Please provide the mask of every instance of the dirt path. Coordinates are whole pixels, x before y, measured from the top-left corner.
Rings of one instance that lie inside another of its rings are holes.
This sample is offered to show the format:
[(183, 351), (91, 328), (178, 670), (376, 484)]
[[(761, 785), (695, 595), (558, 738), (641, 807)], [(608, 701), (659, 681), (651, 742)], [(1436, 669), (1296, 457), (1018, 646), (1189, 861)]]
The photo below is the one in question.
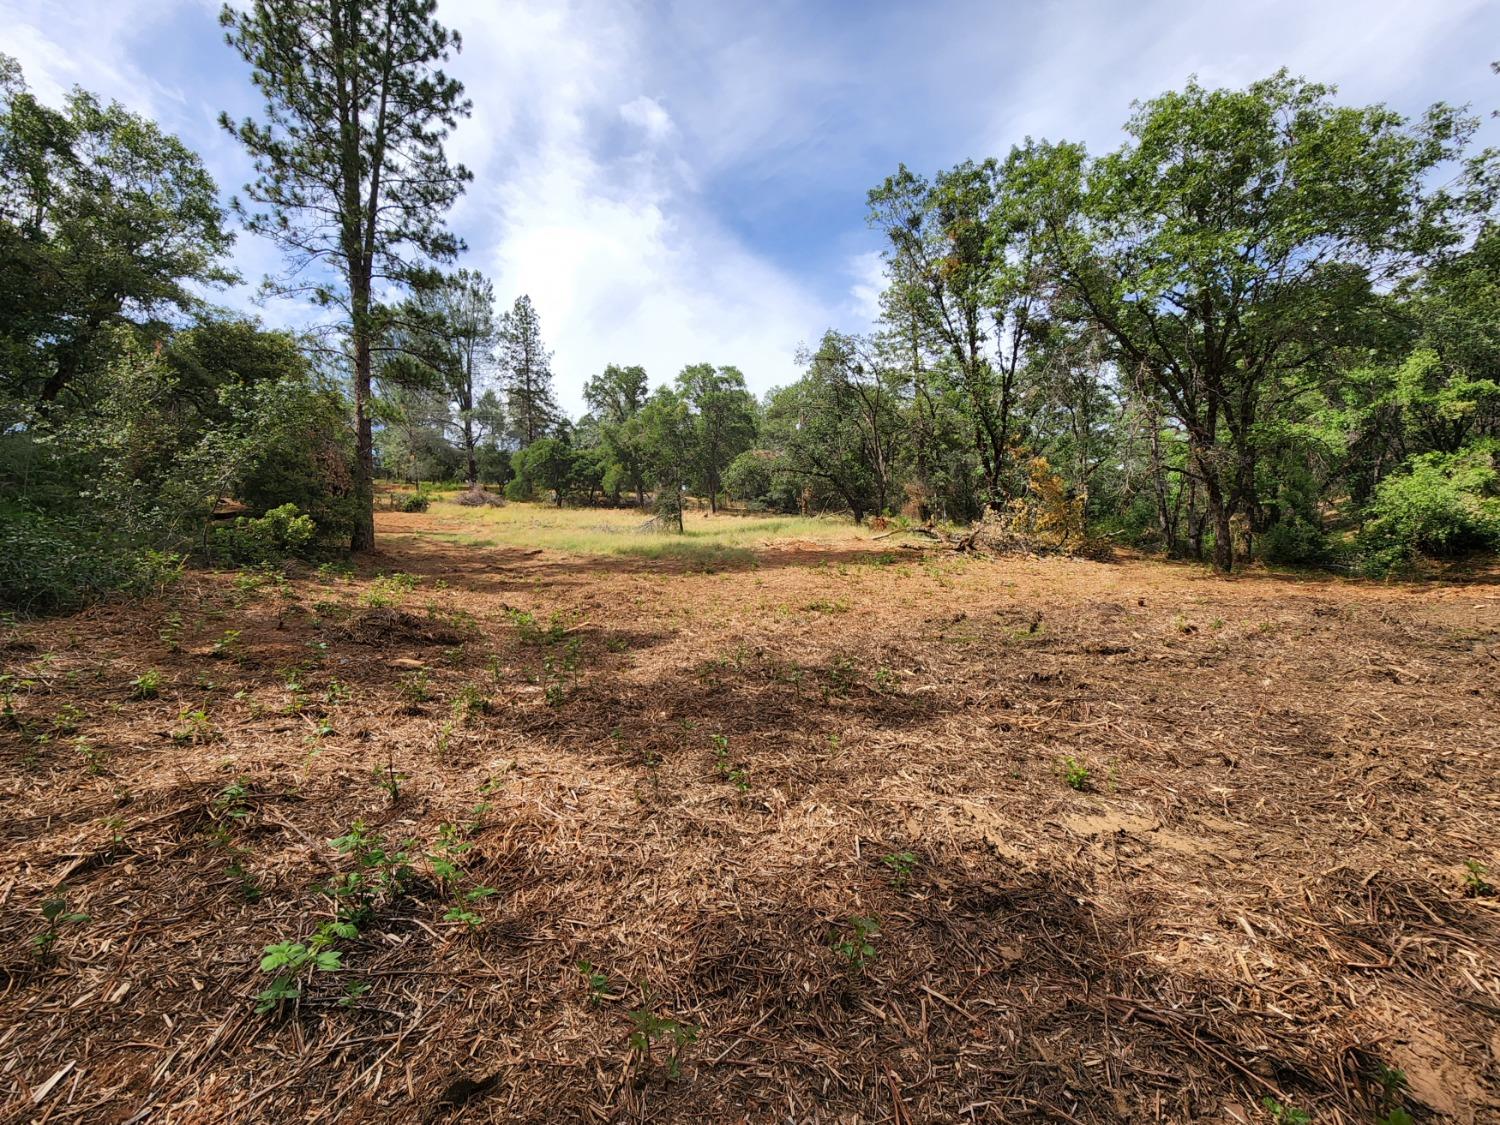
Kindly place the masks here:
[[(644, 560), (460, 547), (433, 538), (426, 516), (382, 515), (383, 550), (352, 577), (310, 574), (282, 583), (193, 574), (164, 601), (17, 627), (4, 642), (16, 718), (0, 735), (0, 1094), (14, 1120), (236, 1120), (1265, 1121), (1268, 1095), (1326, 1122), (1373, 1120), (1390, 1107), (1464, 1123), (1500, 1119), (1500, 901), (1463, 893), (1466, 859), (1500, 868), (1500, 584), (1405, 587), (1253, 576), (1229, 581), (1154, 562), (991, 561), (791, 544), (763, 548), (757, 567), (706, 573)], [(314, 975), (299, 1003), (255, 1015), (263, 947), (308, 937), (334, 908), (318, 887), (352, 862), (328, 843), (360, 819), (392, 845), (409, 839), (412, 874), (341, 943), (342, 971)], [(43, 900), (59, 889), (91, 921), (64, 925), (48, 960), (31, 952)], [(650, 1061), (629, 1048), (633, 1011), (656, 1017)], [(1410, 1089), (1381, 1106), (1381, 1067), (1402, 1070)], [(153, 667), (164, 677), (155, 698), (133, 698), (132, 680)], [(674, 1026), (698, 1029), (669, 1075)], [(404, 773), (395, 802), (372, 776)], [(879, 921), (866, 943), (850, 919)], [(450, 880), (424, 854), (455, 861)]]

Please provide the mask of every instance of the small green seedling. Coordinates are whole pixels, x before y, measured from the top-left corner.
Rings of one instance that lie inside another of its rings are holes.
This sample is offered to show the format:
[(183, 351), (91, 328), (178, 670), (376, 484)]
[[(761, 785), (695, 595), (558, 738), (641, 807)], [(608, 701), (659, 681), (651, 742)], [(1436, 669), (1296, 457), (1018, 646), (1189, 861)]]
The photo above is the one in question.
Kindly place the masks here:
[(250, 815), (247, 803), (250, 793), (244, 778), (237, 778), (218, 793), (212, 801), (212, 809), (215, 815), (237, 820), (244, 820)]
[(112, 846), (117, 848), (124, 845), (126, 837), (126, 819), (120, 815), (112, 815), (102, 819), (102, 824), (110, 833)]
[(1277, 1125), (1310, 1125), (1312, 1118), (1308, 1113), (1295, 1107), (1284, 1105), (1275, 1098), (1267, 1096), (1262, 1099), (1262, 1104)]
[(475, 684), (466, 684), (459, 691), (451, 706), (454, 721), (467, 725), (476, 715), (482, 715), (490, 710), (490, 701)]
[(908, 883), (912, 872), (919, 862), (918, 858), (912, 851), (902, 851), (888, 854), (882, 857), (881, 861), (892, 870), (892, 887), (900, 892)]
[(1407, 1077), (1403, 1070), (1388, 1067), (1383, 1064), (1377, 1064), (1376, 1077), (1381, 1087), (1380, 1103), (1379, 1107), (1380, 1115), (1376, 1120), (1376, 1125), (1414, 1125), (1412, 1116), (1401, 1104), (1409, 1087)]
[(667, 1074), (670, 1079), (679, 1078), (681, 1071), (681, 1058), (684, 1048), (696, 1040), (699, 1029), (670, 1018), (658, 1016), (647, 1007), (627, 1013), (634, 1028), (627, 1042), (643, 1068), (649, 1068), (653, 1061), (653, 1046), (658, 1043), (665, 1044), (668, 1049), (666, 1060)]
[(131, 681), (131, 699), (139, 701), (151, 700), (157, 698), (160, 692), (162, 677), (158, 670), (150, 669), (140, 674)]
[(443, 921), (461, 923), (467, 927), (470, 932), (477, 930), (482, 923), (482, 917), (460, 906), (455, 905), (447, 910), (443, 916)]
[(354, 860), (356, 870), (330, 882), (323, 890), (336, 900), (343, 899), (347, 905), (343, 908), (353, 917), (363, 918), (369, 915), (373, 899), (377, 894), (393, 899), (404, 892), (414, 874), (410, 859), (411, 840), (392, 845), (378, 833), (370, 832), (362, 821), (356, 820), (347, 834), (331, 841), (336, 850)]
[(1495, 887), (1487, 881), (1488, 869), (1486, 865), (1476, 860), (1471, 859), (1465, 861), (1464, 892), (1466, 897), (1492, 897), (1495, 893)]
[(1058, 767), (1063, 779), (1068, 786), (1076, 791), (1082, 792), (1088, 789), (1090, 782), (1090, 769), (1086, 763), (1072, 756), (1063, 756), (1058, 761)]
[(833, 944), (833, 950), (847, 961), (849, 968), (853, 971), (862, 972), (868, 960), (874, 957), (877, 951), (872, 939), (880, 935), (879, 918), (854, 916), (849, 919), (850, 932)]
[(260, 971), (274, 975), (270, 985), (256, 995), (256, 1014), (265, 1014), (288, 1000), (296, 1000), (303, 995), (306, 982), (314, 973), (339, 971), (342, 953), (330, 947), (338, 937), (357, 937), (358, 930), (349, 923), (330, 923), (321, 928), (307, 943), (279, 942), (266, 947), (260, 965)]
[(400, 679), (397, 690), (398, 694), (408, 710), (414, 710), (430, 699), (431, 695), (428, 684), (428, 675), (425, 669), (419, 669)]
[(222, 658), (235, 656), (239, 650), (239, 641), (242, 630), (228, 629), (211, 645), (210, 654), (215, 657)]
[(75, 747), (83, 759), (87, 770), (92, 775), (97, 776), (105, 772), (107, 764), (107, 757), (105, 752), (95, 747), (85, 739), (80, 738), (75, 741)]
[(1388, 1107), (1402, 1098), (1408, 1089), (1408, 1080), (1404, 1071), (1398, 1068), (1391, 1068), (1381, 1064), (1377, 1064), (1376, 1077), (1381, 1087), (1381, 1096), (1383, 1107)]
[(375, 784), (386, 793), (390, 804), (394, 805), (399, 802), (401, 794), (401, 783), (407, 779), (407, 774), (395, 770), (393, 757), (388, 757), (387, 767), (376, 767), (372, 772), (372, 778)]
[(178, 719), (179, 725), (172, 733), (172, 740), (180, 744), (190, 744), (195, 745), (210, 741), (214, 738), (215, 732), (206, 712), (200, 709), (195, 710), (184, 707), (179, 713)]
[(587, 960), (580, 959), (577, 963), (577, 969), (584, 979), (588, 991), (589, 1003), (597, 1006), (606, 994), (609, 982), (608, 976), (600, 971)]
[(742, 766), (732, 766), (729, 757), (729, 738), (719, 732), (710, 736), (716, 768), (721, 777), (732, 784), (741, 794), (750, 790), (748, 770)]
[(46, 923), (46, 928), (31, 939), (32, 945), (40, 956), (47, 957), (60, 935), (61, 927), (65, 925), (80, 925), (92, 921), (89, 914), (69, 911), (66, 899), (59, 897), (43, 901), (41, 913)]
[(169, 652), (176, 653), (180, 648), (181, 636), (183, 629), (183, 621), (180, 613), (174, 612), (165, 616), (158, 631), (159, 639)]

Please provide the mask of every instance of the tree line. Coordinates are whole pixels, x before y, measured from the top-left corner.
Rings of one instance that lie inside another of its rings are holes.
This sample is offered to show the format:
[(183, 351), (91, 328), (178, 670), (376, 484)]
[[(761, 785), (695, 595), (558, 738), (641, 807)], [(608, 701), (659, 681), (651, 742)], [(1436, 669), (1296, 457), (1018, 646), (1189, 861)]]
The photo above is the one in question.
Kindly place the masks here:
[(1188, 86), (1137, 106), (1120, 149), (1093, 157), (1080, 144), (1025, 141), (1004, 157), (965, 162), (927, 178), (903, 167), (868, 193), (868, 220), (887, 242), (880, 324), (863, 336), (830, 330), (801, 356), (803, 376), (752, 401), (736, 369), (696, 366), (648, 397), (644, 371), (612, 366), (587, 384), (588, 413), (516, 452), (513, 494), (589, 503), (658, 491), (672, 503), (684, 487), (715, 509), (722, 495), (757, 508), (966, 522), (1047, 502), (1076, 508), (1081, 536), (1108, 536), (1227, 569), (1250, 557), (1382, 573), (1418, 559), (1500, 546), (1500, 246), (1496, 153), (1469, 151), (1478, 119), (1443, 104), (1412, 120), (1382, 106), (1342, 106), (1331, 88), (1280, 73), (1237, 91)]
[[(253, 117), (221, 122), (253, 160), (253, 180), (225, 203), (198, 155), (150, 120), (77, 89), (57, 108), (34, 97), (15, 61), (0, 58), (0, 601), (32, 610), (64, 606), (109, 589), (151, 587), (191, 556), (230, 560), (373, 543), (376, 476), (502, 485), (513, 499), (649, 505), (680, 529), (682, 502), (964, 523), (1048, 500), (1078, 513), (1080, 530), (1230, 567), (1246, 557), (1384, 570), (1418, 558), (1500, 545), (1500, 237), (1495, 153), (1473, 151), (1476, 118), (1441, 104), (1412, 120), (1383, 106), (1345, 106), (1330, 88), (1281, 73), (1237, 91), (1188, 86), (1136, 106), (1119, 149), (1096, 156), (1077, 143), (1033, 141), (926, 176), (902, 167), (868, 194), (868, 219), (884, 240), (886, 273), (879, 324), (863, 335), (831, 331), (801, 354), (801, 377), (756, 399), (734, 365), (693, 363), (655, 389), (640, 366), (613, 365), (587, 379), (583, 417), (560, 410), (539, 311), (524, 294), (503, 311), (444, 219), (472, 176), (446, 156), (445, 140), (471, 106), (444, 66), (462, 40), (436, 21), (434, 0), (263, 0), (222, 13), (227, 47), (247, 64), (263, 105)], [(321, 311), (318, 330), (280, 333), (216, 305), (238, 226), (276, 244), (285, 265), (263, 288)]]

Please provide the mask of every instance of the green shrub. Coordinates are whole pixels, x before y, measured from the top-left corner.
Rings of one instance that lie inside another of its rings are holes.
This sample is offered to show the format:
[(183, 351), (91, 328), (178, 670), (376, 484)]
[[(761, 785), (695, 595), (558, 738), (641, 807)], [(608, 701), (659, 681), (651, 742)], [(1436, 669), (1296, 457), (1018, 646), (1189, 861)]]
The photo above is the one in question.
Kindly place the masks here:
[(1291, 516), (1276, 523), (1261, 535), (1258, 542), (1260, 555), (1266, 562), (1299, 565), (1315, 565), (1327, 561), (1330, 553), (1328, 541), (1321, 529), (1300, 516)]
[(27, 512), (0, 512), (0, 606), (26, 613), (51, 613), (76, 609), (112, 591), (145, 594), (155, 592), (175, 581), (182, 565), (180, 556), (144, 549), (110, 533), (95, 520), (82, 517), (56, 517)]
[(390, 500), (390, 504), (393, 511), (411, 513), (426, 512), (429, 508), (431, 496), (430, 490), (424, 487), (419, 487), (415, 492), (407, 493), (393, 493)]
[(209, 541), (209, 554), (216, 559), (238, 565), (261, 565), (277, 562), (290, 557), (310, 557), (315, 551), (319, 531), (312, 518), (299, 510), (296, 505), (288, 503), (275, 508), (258, 518), (238, 517), (228, 525), (213, 528)]
[(1500, 548), (1500, 442), (1489, 438), (1455, 454), (1428, 453), (1412, 458), (1404, 472), (1385, 478), (1376, 489), (1360, 544), (1366, 555), (1366, 568), (1379, 573), (1415, 556), (1453, 557), (1472, 550)]

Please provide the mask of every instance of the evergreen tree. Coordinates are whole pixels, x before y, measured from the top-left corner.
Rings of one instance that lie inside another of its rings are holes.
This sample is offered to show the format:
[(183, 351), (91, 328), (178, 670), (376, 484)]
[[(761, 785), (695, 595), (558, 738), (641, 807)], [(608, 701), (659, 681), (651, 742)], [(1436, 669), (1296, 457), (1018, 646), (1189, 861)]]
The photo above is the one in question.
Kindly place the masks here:
[(361, 513), (351, 540), (355, 550), (373, 547), (373, 436), (370, 411), (373, 347), (380, 325), (376, 284), (421, 285), (434, 281), (429, 262), (452, 260), (461, 245), (443, 226), (443, 214), (462, 191), (469, 172), (447, 160), (442, 143), (458, 119), (470, 111), (460, 83), (445, 74), (439, 65), (460, 46), (459, 37), (434, 21), (435, 0), (255, 0), (243, 13), (226, 6), (220, 15), (230, 44), (244, 57), (265, 100), (263, 121), (220, 119), (253, 158), (257, 178), (245, 188), (249, 203), (232, 202), (248, 229), (272, 239), (288, 258), (288, 273), (266, 283), (273, 292), (304, 294), (341, 311), (351, 353), (358, 467), (355, 486)]
[(511, 436), (520, 445), (529, 446), (545, 435), (562, 415), (554, 397), (550, 353), (543, 344), (538, 313), (529, 296), (524, 294), (517, 298), (511, 310), (503, 317), (499, 335), (499, 361)]

